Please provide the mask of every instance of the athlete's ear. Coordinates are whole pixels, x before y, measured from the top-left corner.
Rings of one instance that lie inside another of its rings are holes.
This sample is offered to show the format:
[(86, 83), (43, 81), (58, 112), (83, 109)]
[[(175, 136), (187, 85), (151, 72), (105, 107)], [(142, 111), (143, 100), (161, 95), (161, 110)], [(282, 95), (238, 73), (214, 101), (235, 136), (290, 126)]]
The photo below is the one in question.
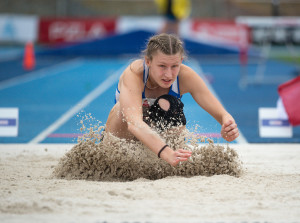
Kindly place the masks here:
[(149, 59), (146, 55), (145, 57), (145, 61), (147, 66), (150, 66), (150, 61), (151, 63), (150, 57)]

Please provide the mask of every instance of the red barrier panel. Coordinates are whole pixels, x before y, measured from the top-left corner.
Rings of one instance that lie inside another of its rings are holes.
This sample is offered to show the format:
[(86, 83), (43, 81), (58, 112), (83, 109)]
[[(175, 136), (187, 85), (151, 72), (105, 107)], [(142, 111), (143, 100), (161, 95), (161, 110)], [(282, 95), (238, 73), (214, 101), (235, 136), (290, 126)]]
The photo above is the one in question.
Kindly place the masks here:
[(211, 20), (195, 19), (192, 23), (192, 31), (193, 35), (200, 39), (209, 39), (213, 41), (222, 43), (223, 44), (233, 45), (238, 47), (240, 51), (240, 61), (241, 65), (246, 65), (248, 61), (248, 50), (250, 39), (250, 31), (248, 26), (242, 24), (238, 24), (233, 21), (217, 20)]
[(237, 24), (233, 21), (219, 20), (212, 20), (194, 19), (192, 22), (192, 29), (193, 35), (197, 36), (198, 38), (209, 39), (221, 42), (222, 43), (227, 43), (238, 46), (247, 50), (250, 39), (249, 29), (248, 26), (241, 24)]
[(300, 76), (297, 77), (279, 86), (278, 89), (279, 94), (283, 102), (283, 104), (288, 115), (290, 124), (294, 126), (300, 125)]
[(40, 43), (74, 43), (92, 39), (102, 38), (108, 35), (115, 33), (116, 25), (116, 18), (87, 18), (89, 19), (82, 18), (78, 19), (74, 18), (41, 18), (39, 25), (39, 37), (38, 39)]

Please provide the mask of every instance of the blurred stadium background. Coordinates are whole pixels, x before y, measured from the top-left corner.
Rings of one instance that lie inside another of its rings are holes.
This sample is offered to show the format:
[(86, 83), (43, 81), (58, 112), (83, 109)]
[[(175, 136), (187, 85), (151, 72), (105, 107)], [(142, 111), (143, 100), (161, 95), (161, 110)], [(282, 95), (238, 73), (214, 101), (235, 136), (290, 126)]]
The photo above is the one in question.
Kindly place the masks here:
[[(95, 119), (88, 121), (105, 123), (109, 111), (113, 104), (113, 97), (118, 77), (122, 69), (134, 58), (138, 58), (148, 38), (159, 31), (165, 20), (158, 10), (154, 0), (26, 0), (20, 1), (0, 0), (0, 143), (75, 143), (77, 135), (81, 135), (79, 123), (81, 118), (90, 113)], [(286, 137), (271, 136), (261, 137), (258, 110), (263, 107), (276, 108), (279, 96), (277, 87), (299, 75), (300, 59), (300, 0), (191, 0), (191, 11), (181, 23), (179, 34), (184, 41), (189, 57), (186, 62), (198, 72), (236, 120), (242, 133), (238, 143), (300, 143), (300, 126), (289, 127), (293, 132), (292, 136)], [(193, 103), (190, 96), (184, 96), (185, 107), (190, 127), (199, 124), (199, 134), (205, 134), (219, 142), (223, 142), (218, 133), (220, 129), (219, 125)], [(18, 112), (17, 118), (1, 115), (1, 108), (17, 108)], [(5, 136), (8, 128), (17, 128), (17, 136)], [(286, 126), (277, 125), (280, 131), (286, 131)]]
[[(101, 16), (114, 16), (131, 15), (142, 16), (157, 15), (157, 9), (153, 0), (45, 0), (41, 1), (37, 0), (23, 0), (21, 5), (19, 1), (1, 0), (0, 5), (0, 13), (32, 14), (42, 16), (90, 16), (96, 17)], [(192, 10), (190, 16), (193, 17), (210, 17), (232, 19), (236, 18), (238, 16), (299, 16), (300, 4), (298, 0), (191, 0)]]

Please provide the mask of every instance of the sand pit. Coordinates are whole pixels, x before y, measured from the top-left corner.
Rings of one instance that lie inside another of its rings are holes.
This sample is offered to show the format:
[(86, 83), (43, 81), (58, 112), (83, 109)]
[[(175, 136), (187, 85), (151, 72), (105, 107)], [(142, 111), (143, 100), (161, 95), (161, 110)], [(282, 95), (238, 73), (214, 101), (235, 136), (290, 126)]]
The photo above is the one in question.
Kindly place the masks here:
[(171, 176), (156, 180), (141, 178), (132, 181), (118, 182), (82, 180), (70, 180), (53, 178), (52, 173), (62, 157), (74, 147), (70, 144), (55, 144), (25, 145), (1, 144), (0, 149), (0, 222), (140, 222), (252, 222), (256, 221), (283, 222), (299, 222), (300, 216), (300, 144), (287, 144), (231, 145), (237, 152), (243, 162), (244, 171), (240, 177), (225, 175), (182, 177), (184, 176)]

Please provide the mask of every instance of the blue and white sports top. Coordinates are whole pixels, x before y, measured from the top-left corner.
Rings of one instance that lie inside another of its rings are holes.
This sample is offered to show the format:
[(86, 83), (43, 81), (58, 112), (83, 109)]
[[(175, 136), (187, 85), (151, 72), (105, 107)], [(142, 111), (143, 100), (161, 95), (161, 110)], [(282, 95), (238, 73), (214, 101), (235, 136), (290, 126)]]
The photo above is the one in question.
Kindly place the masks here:
[[(146, 83), (149, 77), (149, 68), (146, 64), (145, 62), (143, 63), (144, 69), (143, 75), (144, 89), (142, 95), (143, 102), (143, 106), (147, 105), (150, 106), (153, 104), (156, 99), (151, 98), (147, 98), (145, 97), (145, 93)], [(179, 86), (179, 80), (178, 75), (176, 79), (174, 82), (171, 86), (168, 94), (174, 96), (179, 99), (181, 98)], [(119, 100), (120, 90), (119, 92), (118, 85), (117, 86), (115, 96), (115, 102), (116, 104)], [(147, 104), (145, 104), (146, 102)]]

